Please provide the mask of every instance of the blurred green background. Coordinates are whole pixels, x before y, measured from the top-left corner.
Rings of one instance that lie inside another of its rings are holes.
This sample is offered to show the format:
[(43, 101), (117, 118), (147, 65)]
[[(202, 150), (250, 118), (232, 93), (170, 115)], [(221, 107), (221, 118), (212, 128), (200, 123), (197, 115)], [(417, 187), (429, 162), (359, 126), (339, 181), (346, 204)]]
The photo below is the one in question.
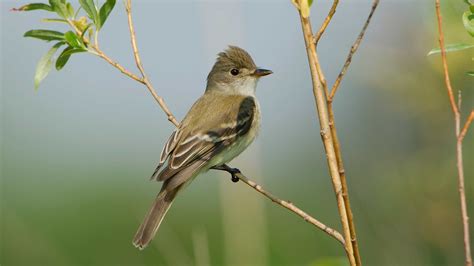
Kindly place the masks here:
[[(199, 178), (178, 197), (151, 245), (140, 252), (131, 245), (132, 238), (161, 184), (147, 180), (157, 163), (161, 148), (173, 128), (144, 87), (127, 78), (98, 58), (85, 54), (75, 55), (61, 73), (51, 73), (37, 92), (32, 88), (36, 63), (50, 45), (21, 36), (31, 28), (64, 28), (39, 21), (47, 15), (42, 12), (18, 13), (8, 11), (27, 2), (2, 0), (0, 4), (1, 26), (1, 114), (0, 265), (345, 265), (344, 252), (339, 244), (295, 215), (275, 205), (243, 183), (233, 184), (226, 174), (211, 171)], [(439, 56), (425, 56), (430, 49), (437, 46), (436, 24), (433, 0), (382, 0), (368, 31), (336, 98), (335, 113), (343, 151), (362, 258), (366, 265), (459, 265), (463, 263), (462, 235), (455, 163), (454, 123), (444, 87)], [(275, 74), (260, 81), (258, 91), (263, 117), (261, 134), (251, 148), (231, 163), (279, 197), (289, 200), (332, 227), (340, 228), (335, 200), (319, 135), (306, 55), (298, 16), (290, 1), (137, 1), (133, 5), (139, 48), (149, 77), (177, 117), (181, 119), (205, 87), (205, 78), (217, 54), (229, 44), (241, 46), (250, 52), (259, 66), (272, 69)], [(319, 54), (329, 82), (334, 80), (370, 9), (370, 0), (343, 1), (319, 46)], [(100, 34), (101, 46), (105, 52), (135, 72), (123, 3), (117, 0), (117, 6)], [(464, 115), (474, 104), (474, 80), (463, 73), (473, 69), (473, 49), (448, 55), (454, 89), (463, 91)], [(447, 42), (473, 42), (463, 28), (460, 17), (466, 7), (461, 0), (441, 1)], [(471, 130), (464, 143), (466, 186), (469, 213), (474, 217), (474, 135)], [(332, 2), (320, 0), (312, 6), (313, 27), (317, 30)]]

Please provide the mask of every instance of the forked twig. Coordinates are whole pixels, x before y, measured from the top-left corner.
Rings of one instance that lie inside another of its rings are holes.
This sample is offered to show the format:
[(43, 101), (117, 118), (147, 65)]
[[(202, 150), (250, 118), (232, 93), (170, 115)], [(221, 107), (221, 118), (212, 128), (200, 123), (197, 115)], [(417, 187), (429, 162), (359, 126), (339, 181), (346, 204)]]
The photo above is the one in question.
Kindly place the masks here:
[(300, 9), (298, 11), (302, 28), (310, 70), (312, 81), (313, 92), (317, 109), (317, 116), (319, 119), (321, 137), (325, 149), (328, 166), (334, 191), (336, 195), (337, 206), (342, 226), (345, 243), (345, 248), (348, 260), (351, 266), (356, 265), (356, 261), (354, 255), (353, 246), (351, 241), (347, 209), (343, 199), (342, 187), (334, 145), (329, 122), (328, 111), (326, 104), (326, 96), (321, 83), (321, 78), (318, 73), (317, 60), (317, 55), (314, 43), (314, 39), (309, 16), (304, 17)]
[(461, 131), (461, 115), (459, 109), (461, 108), (459, 100), (459, 107), (456, 103), (449, 75), (446, 53), (446, 48), (444, 42), (444, 36), (442, 28), (442, 17), (440, 7), (440, 0), (435, 0), (436, 14), (438, 26), (439, 40), (445, 83), (452, 111), (454, 115), (456, 136), (457, 140), (456, 145), (457, 169), (458, 171), (458, 183), (460, 199), (461, 211), (463, 226), (463, 238), (464, 242), (465, 264), (467, 266), (472, 266), (472, 260), (470, 244), (469, 221), (465, 192), (465, 182), (463, 165), (462, 142), (474, 117), (474, 110), (472, 110)]
[(339, 0), (333, 0), (333, 3), (328, 14), (319, 30), (318, 31), (314, 38), (314, 44), (317, 45), (319, 41), (333, 17), (336, 11)]
[(352, 46), (343, 67), (342, 68), (331, 90), (331, 92), (328, 98), (328, 102), (332, 102), (336, 92), (352, 60), (352, 57), (359, 47), (360, 44), (365, 34), (366, 30), (367, 29), (371, 19), (379, 3), (379, 0), (374, 0), (372, 4), (371, 10), (367, 19), (361, 31), (358, 36), (358, 37)]
[(458, 141), (462, 142), (465, 136), (466, 135), (471, 124), (474, 119), (474, 110), (472, 110), (465, 123), (458, 137)]
[(129, 29), (131, 37), (131, 41), (135, 60), (137, 67), (141, 73), (143, 82), (149, 91), (167, 116), (168, 120), (176, 126), (180, 125), (179, 123), (171, 112), (162, 98), (158, 95), (149, 81), (142, 65), (137, 46), (136, 41), (136, 37), (132, 19), (131, 10), (131, 0), (127, 0), (126, 5), (126, 10), (128, 21)]

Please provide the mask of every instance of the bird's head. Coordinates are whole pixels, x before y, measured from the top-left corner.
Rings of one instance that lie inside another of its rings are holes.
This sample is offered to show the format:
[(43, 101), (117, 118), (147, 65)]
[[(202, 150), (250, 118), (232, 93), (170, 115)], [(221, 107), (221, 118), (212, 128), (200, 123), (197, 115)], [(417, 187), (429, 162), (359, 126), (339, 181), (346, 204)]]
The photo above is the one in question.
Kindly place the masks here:
[(254, 95), (257, 82), (259, 78), (274, 73), (270, 70), (257, 68), (251, 56), (244, 49), (234, 46), (229, 46), (229, 48), (223, 52), (219, 53), (217, 59), (208, 76), (206, 92), (216, 90), (227, 93)]

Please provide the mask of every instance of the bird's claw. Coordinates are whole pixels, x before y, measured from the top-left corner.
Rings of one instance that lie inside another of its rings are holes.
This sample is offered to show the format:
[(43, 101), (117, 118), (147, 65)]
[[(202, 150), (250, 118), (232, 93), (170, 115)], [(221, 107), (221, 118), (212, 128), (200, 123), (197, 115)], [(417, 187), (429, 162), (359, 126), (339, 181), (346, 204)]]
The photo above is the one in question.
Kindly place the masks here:
[(235, 168), (231, 168), (230, 172), (231, 176), (231, 181), (235, 183), (236, 183), (240, 180), (238, 176), (237, 178), (237, 174), (239, 174), (242, 172), (239, 169)]
[(221, 165), (219, 166), (215, 166), (210, 169), (212, 169), (225, 171), (231, 174), (231, 181), (235, 183), (239, 181), (241, 179), (236, 175), (241, 173), (241, 171), (237, 168), (231, 168), (226, 165)]

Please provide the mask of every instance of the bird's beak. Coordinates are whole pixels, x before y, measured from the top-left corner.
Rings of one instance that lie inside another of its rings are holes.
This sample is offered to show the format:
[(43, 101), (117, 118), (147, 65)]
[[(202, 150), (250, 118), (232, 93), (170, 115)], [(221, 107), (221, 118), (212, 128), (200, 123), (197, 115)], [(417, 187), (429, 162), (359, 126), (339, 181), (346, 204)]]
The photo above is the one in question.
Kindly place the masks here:
[(271, 70), (263, 69), (256, 69), (253, 73), (252, 75), (258, 77), (260, 77), (272, 74), (273, 72)]

